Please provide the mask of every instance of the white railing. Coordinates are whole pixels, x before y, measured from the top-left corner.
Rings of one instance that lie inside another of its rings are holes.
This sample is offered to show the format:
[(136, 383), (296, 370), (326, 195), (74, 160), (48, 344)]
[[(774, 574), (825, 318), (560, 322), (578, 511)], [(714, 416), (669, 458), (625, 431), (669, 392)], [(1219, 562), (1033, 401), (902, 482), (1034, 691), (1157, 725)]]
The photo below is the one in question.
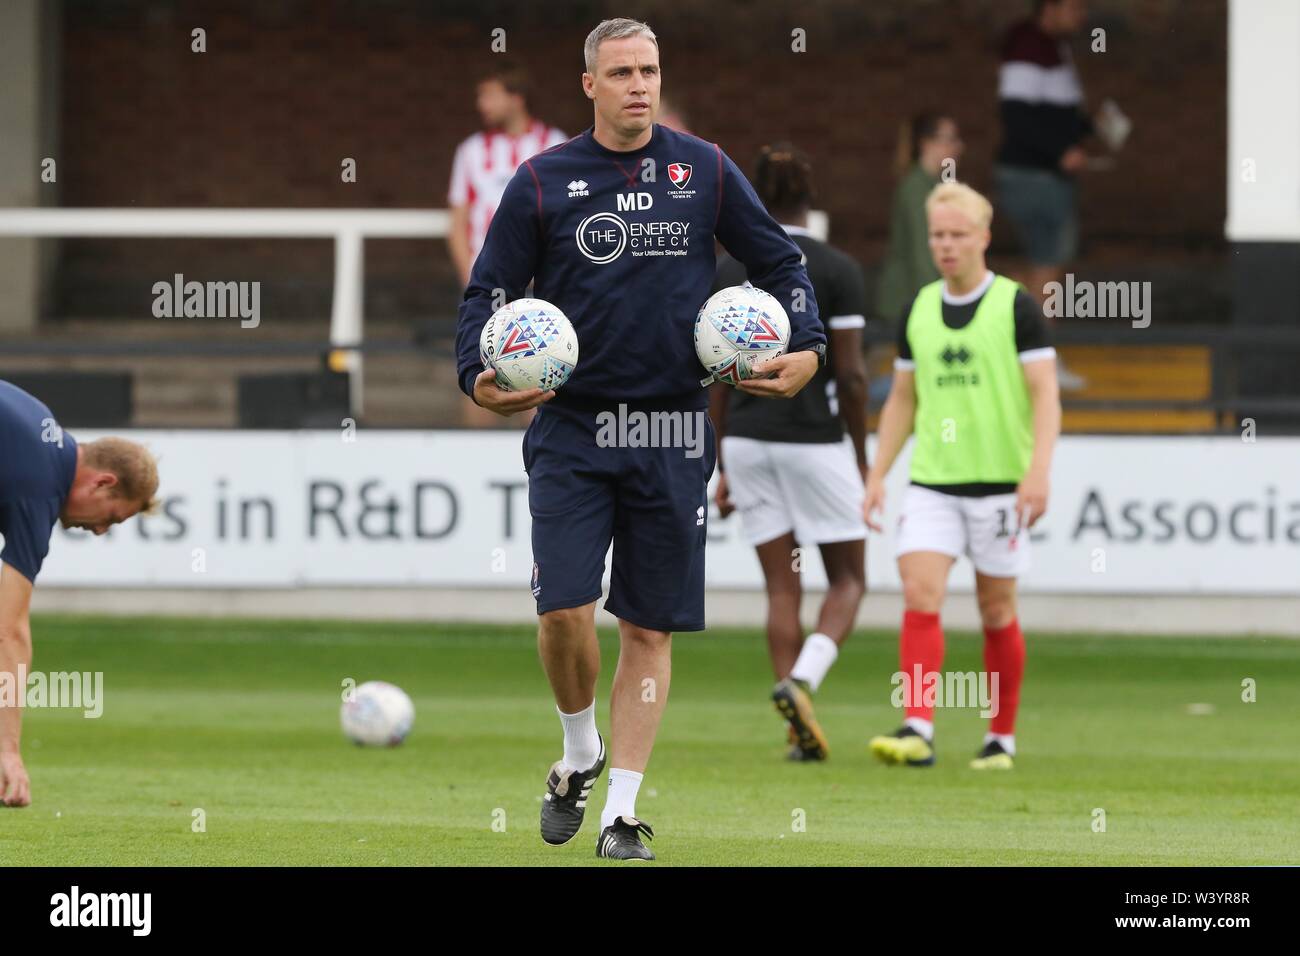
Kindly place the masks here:
[[(330, 367), (350, 372), (350, 406), (355, 415), (363, 411), (363, 355), (356, 347), (363, 343), (364, 239), (369, 238), (446, 238), (450, 229), (450, 214), (445, 210), (329, 209), (271, 209), (0, 208), (0, 236), (22, 237), (333, 238), (335, 245), (335, 267), (329, 343), (342, 350), (331, 354)], [(808, 227), (814, 235), (825, 241), (829, 228), (827, 213), (816, 210), (809, 212)]]
[(450, 228), (450, 214), (444, 210), (324, 209), (258, 209), (0, 208), (0, 236), (23, 237), (333, 238), (335, 246), (335, 267), (330, 332), (330, 344), (345, 350), (330, 355), (332, 367), (350, 372), (352, 412), (359, 415), (362, 410), (363, 354), (353, 347), (363, 342), (364, 239), (369, 238), (446, 238)]

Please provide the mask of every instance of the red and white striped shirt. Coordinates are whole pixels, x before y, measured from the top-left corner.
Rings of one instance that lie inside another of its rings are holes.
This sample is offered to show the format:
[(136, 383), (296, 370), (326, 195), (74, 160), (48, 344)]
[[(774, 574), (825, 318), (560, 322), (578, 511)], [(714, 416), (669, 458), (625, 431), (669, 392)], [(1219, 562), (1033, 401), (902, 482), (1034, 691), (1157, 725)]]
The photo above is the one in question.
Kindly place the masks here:
[(450, 206), (469, 206), (468, 223), (471, 255), (476, 258), (482, 246), (491, 220), (507, 184), (521, 163), (547, 148), (566, 141), (568, 137), (558, 129), (534, 120), (523, 134), (514, 137), (499, 131), (478, 132), (462, 142), (455, 153), (448, 199)]

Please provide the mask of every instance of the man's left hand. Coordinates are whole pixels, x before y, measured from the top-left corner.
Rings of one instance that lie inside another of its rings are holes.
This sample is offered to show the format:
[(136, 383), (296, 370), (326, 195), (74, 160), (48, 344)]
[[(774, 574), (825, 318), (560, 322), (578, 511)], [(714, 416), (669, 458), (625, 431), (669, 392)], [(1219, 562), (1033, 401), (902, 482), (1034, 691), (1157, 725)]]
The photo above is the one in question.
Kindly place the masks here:
[(816, 352), (805, 350), (782, 355), (754, 366), (752, 370), (753, 377), (739, 382), (736, 387), (752, 395), (782, 398), (790, 398), (797, 394), (816, 373), (819, 366), (819, 357)]

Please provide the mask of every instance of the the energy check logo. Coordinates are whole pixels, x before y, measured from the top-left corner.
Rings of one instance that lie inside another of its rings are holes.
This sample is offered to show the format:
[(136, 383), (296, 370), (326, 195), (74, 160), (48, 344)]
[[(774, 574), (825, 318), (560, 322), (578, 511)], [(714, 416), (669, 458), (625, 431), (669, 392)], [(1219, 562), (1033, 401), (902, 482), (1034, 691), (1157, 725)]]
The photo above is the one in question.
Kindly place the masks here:
[(634, 257), (686, 256), (688, 252), (690, 222), (680, 221), (627, 222), (615, 213), (603, 212), (585, 218), (576, 229), (575, 238), (579, 251), (594, 263), (602, 265), (616, 260), (627, 250)]
[(595, 264), (604, 264), (615, 260), (625, 251), (628, 241), (628, 226), (617, 214), (605, 212), (589, 216), (579, 224), (575, 236), (580, 251)]

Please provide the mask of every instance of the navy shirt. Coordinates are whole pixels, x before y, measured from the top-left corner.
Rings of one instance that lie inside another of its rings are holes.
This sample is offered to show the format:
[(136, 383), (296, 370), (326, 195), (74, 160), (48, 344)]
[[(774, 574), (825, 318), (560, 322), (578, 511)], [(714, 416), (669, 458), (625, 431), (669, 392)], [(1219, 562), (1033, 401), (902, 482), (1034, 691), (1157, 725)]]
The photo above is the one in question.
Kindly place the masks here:
[(77, 447), (72, 437), (62, 432), (47, 405), (10, 383), (0, 380), (0, 535), (5, 540), (0, 559), (34, 582), (48, 551), (52, 530), (71, 488), (76, 469)]
[(610, 151), (596, 142), (590, 130), (525, 162), (514, 174), (494, 215), (460, 308), (456, 344), (460, 388), (472, 396), (474, 379), (483, 369), (478, 353), (481, 329), (496, 307), (524, 296), (531, 279), (535, 296), (557, 305), (573, 323), (579, 342), (579, 364), (569, 381), (557, 391), (553, 404), (576, 406), (642, 402), (694, 409), (707, 406), (707, 391), (699, 382), (706, 374), (694, 351), (694, 319), (713, 286), (716, 264), (715, 239), (746, 267), (752, 284), (778, 298), (791, 320), (790, 352), (826, 344), (814, 294), (797, 246), (767, 212), (744, 175), (716, 144), (655, 124), (647, 146), (628, 152)]

